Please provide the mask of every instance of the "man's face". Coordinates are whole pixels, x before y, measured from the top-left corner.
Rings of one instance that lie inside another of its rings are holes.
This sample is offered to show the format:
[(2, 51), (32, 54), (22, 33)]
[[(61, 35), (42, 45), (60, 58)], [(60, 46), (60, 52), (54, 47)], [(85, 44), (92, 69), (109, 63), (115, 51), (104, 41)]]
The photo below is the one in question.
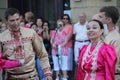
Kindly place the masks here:
[(86, 16), (84, 14), (80, 14), (79, 17), (80, 23), (83, 24), (86, 22)]
[(20, 26), (19, 27), (20, 23), (20, 15), (16, 13), (16, 14), (8, 16), (7, 22), (8, 28), (9, 26), (12, 31), (16, 31), (19, 30)]
[(102, 22), (103, 24), (107, 24), (107, 17), (105, 16), (105, 12), (100, 12), (98, 15), (98, 20)]

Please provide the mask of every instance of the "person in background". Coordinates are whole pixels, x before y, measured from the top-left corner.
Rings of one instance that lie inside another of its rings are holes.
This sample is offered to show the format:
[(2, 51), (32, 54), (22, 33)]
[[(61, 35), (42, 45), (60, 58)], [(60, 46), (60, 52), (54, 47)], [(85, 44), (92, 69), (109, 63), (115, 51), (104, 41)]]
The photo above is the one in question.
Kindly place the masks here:
[[(60, 68), (62, 71), (63, 67), (61, 66), (65, 64), (63, 63), (60, 64), (59, 62), (58, 53), (58, 46), (61, 45), (59, 44), (63, 42), (64, 38), (63, 36), (64, 36), (62, 32), (63, 28), (63, 24), (62, 20), (57, 20), (57, 26), (56, 30), (52, 30), (50, 34), (51, 36), (50, 42), (51, 44), (52, 50), (51, 50), (53, 62), (53, 69), (55, 72), (55, 77), (56, 79), (54, 80), (59, 80), (60, 75), (61, 77), (60, 72)], [(58, 29), (58, 25), (61, 25), (60, 29), (59, 27)], [(61, 55), (62, 55), (62, 54), (61, 53)], [(60, 56), (60, 55), (59, 54), (59, 56)]]
[[(65, 75), (63, 76), (64, 77), (64, 80), (68, 80), (69, 76), (68, 76), (68, 73), (67, 73), (68, 71), (72, 71), (72, 66), (73, 66), (73, 49), (72, 48), (73, 48), (73, 40), (72, 39), (73, 38), (73, 26), (71, 24), (70, 18), (68, 14), (63, 14), (61, 18), (62, 18), (63, 24), (64, 25), (64, 28), (63, 30), (67, 35), (66, 34), (64, 38), (65, 38), (64, 42), (62, 44), (60, 44), (60, 47), (63, 47), (66, 46), (68, 48), (68, 52), (65, 53), (68, 54), (65, 57), (67, 57), (66, 59), (68, 60), (66, 60), (67, 61), (67, 64), (65, 66), (67, 66), (66, 69), (64, 69), (63, 74)], [(68, 65), (69, 64), (69, 65)], [(69, 66), (69, 67), (68, 67)]]
[(44, 45), (48, 53), (50, 53), (50, 31), (49, 27), (50, 29), (50, 25), (48, 21), (44, 21), (43, 24), (43, 31), (42, 36)]
[(52, 59), (51, 50), (50, 37), (50, 25), (48, 21), (46, 19), (43, 23), (42, 27), (43, 29), (42, 36), (44, 45), (48, 53), (49, 59), (50, 64), (53, 69), (53, 63)]
[(117, 60), (117, 54), (114, 46), (109, 44), (104, 43), (101, 38), (101, 36), (103, 32), (103, 28), (104, 28), (102, 23), (98, 20), (90, 20), (87, 25), (87, 33), (88, 37), (90, 40), (90, 44), (86, 45), (84, 45), (80, 52), (80, 54), (78, 62), (78, 67), (76, 75), (76, 80), (108, 80), (106, 79), (111, 80), (115, 80), (115, 68)]
[(101, 8), (99, 12), (99, 16), (98, 20), (100, 20), (103, 24), (107, 24), (108, 31), (109, 31), (107, 35), (105, 36), (104, 41), (105, 43), (110, 44), (114, 46), (115, 46), (115, 48), (117, 52), (117, 56), (118, 58), (116, 66), (116, 74), (115, 72), (116, 78), (114, 79), (119, 80), (120, 80), (120, 35), (117, 29), (116, 28), (116, 24), (119, 18), (119, 13), (118, 9), (114, 6), (105, 6)]
[(31, 24), (30, 28), (35, 30), (36, 32), (37, 28), (37, 24), (36, 23), (32, 23), (34, 24)]
[(29, 11), (25, 13), (25, 23), (26, 23), (24, 27), (26, 28), (30, 28), (31, 24), (33, 24), (34, 20), (34, 14), (30, 11)]
[[(63, 47), (59, 46), (63, 43), (64, 43), (66, 35), (68, 34), (63, 30), (64, 28), (62, 20), (57, 20), (57, 26), (56, 30), (52, 31), (51, 34), (51, 40), (50, 40), (52, 47), (52, 55), (54, 67), (54, 70), (56, 75), (56, 79), (54, 80), (60, 80), (62, 79), (60, 79), (62, 74), (63, 74), (63, 76), (62, 80), (68, 80), (67, 79), (67, 77), (65, 73), (65, 69), (66, 70), (72, 69), (71, 68), (70, 62), (71, 63), (69, 60), (69, 55), (70, 57), (69, 52), (69, 48), (66, 46), (61, 46)], [(62, 72), (62, 73), (60, 73), (60, 69)]]
[[(39, 58), (37, 54), (35, 57), (36, 63), (36, 67), (38, 72), (39, 78), (41, 80), (46, 80), (44, 73), (41, 67), (41, 63)], [(35, 30), (36, 31), (38, 26), (36, 25), (38, 24), (35, 23), (31, 24), (30, 28)]]
[[(0, 52), (2, 52), (2, 53), (7, 60), (14, 60), (25, 59), (25, 63), (26, 62), (23, 66), (16, 68), (9, 69), (5, 69), (6, 76), (6, 80), (17, 80), (15, 79), (22, 80), (39, 80), (37, 71), (35, 67), (35, 55), (38, 55), (41, 62), (41, 66), (43, 70), (47, 80), (52, 80), (52, 75), (51, 68), (49, 62), (48, 55), (43, 44), (43, 42), (42, 40), (33, 29), (26, 28), (22, 27), (20, 27), (20, 13), (17, 9), (13, 8), (7, 8), (5, 12), (5, 17), (7, 24), (8, 29), (1, 33), (0, 37), (3, 37), (1, 38), (0, 39)], [(5, 52), (8, 51), (10, 52)], [(27, 58), (29, 59), (26, 59)]]
[(44, 18), (40, 17), (38, 19), (37, 17), (36, 23), (38, 27), (37, 28), (37, 33), (40, 37), (44, 36), (42, 34), (44, 30), (43, 27), (43, 19)]
[(88, 22), (87, 22), (86, 18), (86, 14), (83, 12), (79, 14), (79, 21), (75, 24), (74, 25), (74, 29), (73, 27), (74, 30), (73, 31), (75, 36), (74, 45), (74, 59), (77, 66), (78, 63), (79, 52), (80, 50), (84, 45), (89, 43), (89, 40), (87, 34), (87, 28), (86, 27)]
[(23, 16), (24, 15), (20, 15), (20, 25), (21, 27), (25, 27), (25, 20)]
[(1, 17), (0, 20), (0, 33), (1, 33), (7, 29), (7, 26), (5, 21), (4, 20), (3, 21)]
[(7, 25), (5, 21), (4, 20), (0, 26), (0, 33), (1, 33), (7, 29)]

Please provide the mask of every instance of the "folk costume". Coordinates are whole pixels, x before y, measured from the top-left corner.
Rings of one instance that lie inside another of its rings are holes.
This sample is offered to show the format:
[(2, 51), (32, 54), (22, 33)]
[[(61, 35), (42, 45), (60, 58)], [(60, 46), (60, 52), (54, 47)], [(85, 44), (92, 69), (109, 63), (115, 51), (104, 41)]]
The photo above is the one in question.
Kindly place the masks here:
[(107, 44), (110, 44), (114, 46), (117, 52), (117, 56), (118, 60), (117, 58), (116, 70), (115, 75), (116, 73), (116, 80), (119, 80), (120, 78), (120, 36), (119, 32), (115, 29), (111, 31), (106, 35), (106, 36), (104, 40)]
[[(33, 29), (23, 28), (25, 27), (19, 27), (21, 28), (17, 31), (13, 31), (9, 29), (8, 29), (2, 33), (1, 32), (0, 38), (1, 36), (0, 41), (0, 50), (3, 54), (6, 59), (10, 60), (14, 60), (25, 59), (25, 64), (23, 66), (10, 69), (5, 69), (7, 74), (7, 80), (32, 80), (30, 79), (35, 80), (39, 80), (38, 77), (38, 76), (35, 66), (35, 54), (36, 52), (39, 57), (41, 62), (41, 65), (44, 72), (45, 76), (50, 76), (52, 74), (50, 68), (48, 57), (48, 55), (44, 47), (42, 39), (39, 37)], [(8, 53), (5, 52), (8, 50), (10, 50), (10, 52)]]
[(91, 44), (87, 45), (84, 46), (81, 50), (79, 58), (78, 68), (76, 76), (76, 80), (115, 80), (115, 67), (117, 59), (117, 54), (115, 49), (114, 46), (106, 44), (102, 42), (98, 42), (96, 46), (92, 46)]

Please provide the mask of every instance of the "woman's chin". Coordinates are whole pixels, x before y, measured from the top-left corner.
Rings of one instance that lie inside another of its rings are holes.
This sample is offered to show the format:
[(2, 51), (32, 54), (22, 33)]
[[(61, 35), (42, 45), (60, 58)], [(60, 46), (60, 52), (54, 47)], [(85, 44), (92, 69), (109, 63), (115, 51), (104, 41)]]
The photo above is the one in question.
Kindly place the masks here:
[(90, 40), (94, 40), (96, 38), (93, 37), (89, 37)]

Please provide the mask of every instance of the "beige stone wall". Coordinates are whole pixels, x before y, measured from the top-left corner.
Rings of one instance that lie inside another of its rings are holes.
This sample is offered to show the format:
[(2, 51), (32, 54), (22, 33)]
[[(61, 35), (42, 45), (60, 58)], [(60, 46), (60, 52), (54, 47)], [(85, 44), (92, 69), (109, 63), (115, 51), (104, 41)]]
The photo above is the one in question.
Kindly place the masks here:
[(110, 5), (117, 6), (119, 9), (120, 5), (120, 0), (108, 0), (110, 1), (104, 0), (70, 0), (71, 10), (71, 14), (72, 22), (74, 23), (78, 21), (78, 16), (80, 12), (85, 12), (87, 15), (87, 19), (90, 20), (94, 14), (98, 13), (100, 8), (104, 6), (109, 6)]
[(5, 10), (7, 7), (7, 0), (0, 0), (0, 17), (4, 19), (4, 14)]

